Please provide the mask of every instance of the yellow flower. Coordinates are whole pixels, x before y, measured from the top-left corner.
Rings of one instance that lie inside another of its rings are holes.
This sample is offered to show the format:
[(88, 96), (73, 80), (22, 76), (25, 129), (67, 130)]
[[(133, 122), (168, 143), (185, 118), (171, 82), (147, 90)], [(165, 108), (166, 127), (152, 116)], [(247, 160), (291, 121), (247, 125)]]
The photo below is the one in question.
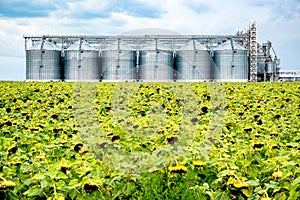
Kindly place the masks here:
[(18, 146), (14, 145), (12, 145), (8, 147), (7, 151), (10, 153), (16, 153), (17, 149), (18, 151)]
[(168, 167), (168, 171), (172, 173), (172, 172), (175, 173), (186, 173), (187, 172), (187, 168), (186, 167), (182, 165), (183, 166), (179, 165), (177, 166), (170, 166)]
[(230, 177), (227, 183), (228, 185), (230, 184), (234, 184), (232, 185), (236, 188), (244, 188), (249, 186), (249, 184), (245, 182), (246, 178), (242, 177), (241, 179), (236, 179), (232, 177)]
[(193, 165), (196, 167), (202, 167), (206, 165), (207, 163), (203, 161), (199, 160), (195, 161), (193, 161)]
[(47, 198), (47, 200), (65, 200), (65, 197), (61, 196), (56, 196), (52, 198), (52, 197)]
[(239, 188), (247, 187), (250, 185), (248, 184), (243, 180), (235, 180), (233, 184), (234, 187)]
[(15, 187), (16, 185), (14, 182), (6, 180), (2, 180), (4, 181), (0, 183), (0, 189), (9, 189)]
[(271, 198), (267, 197), (261, 197), (260, 200), (271, 200)]
[(276, 171), (278, 172), (274, 172), (272, 175), (273, 178), (278, 179), (282, 178), (282, 172), (280, 171)]

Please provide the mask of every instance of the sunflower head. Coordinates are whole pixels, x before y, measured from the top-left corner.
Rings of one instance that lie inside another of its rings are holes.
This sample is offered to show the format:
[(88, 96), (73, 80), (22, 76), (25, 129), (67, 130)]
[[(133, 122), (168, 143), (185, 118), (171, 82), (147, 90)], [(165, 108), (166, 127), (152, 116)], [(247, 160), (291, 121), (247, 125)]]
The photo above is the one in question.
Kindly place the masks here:
[(11, 189), (15, 187), (16, 185), (14, 182), (10, 181), (4, 179), (1, 183), (0, 181), (0, 190), (2, 190)]
[(195, 161), (193, 161), (193, 165), (198, 168), (200, 167), (204, 167), (207, 163), (205, 161), (197, 160)]
[(18, 149), (18, 146), (14, 145), (12, 145), (8, 147), (7, 151), (10, 153), (16, 153)]
[(273, 178), (277, 179), (281, 179), (282, 177), (282, 172), (281, 171), (277, 171), (273, 173), (272, 176)]
[(262, 142), (257, 142), (253, 144), (253, 148), (255, 149), (259, 149), (263, 147), (265, 144)]
[(169, 136), (167, 136), (166, 139), (169, 144), (173, 144), (178, 141), (178, 137), (173, 135)]
[(227, 183), (228, 185), (232, 185), (236, 188), (238, 189), (242, 188), (241, 189), (246, 188), (250, 185), (244, 181), (246, 181), (246, 178), (242, 177), (241, 179), (237, 179), (232, 177), (230, 177)]
[(87, 182), (89, 183), (85, 183), (83, 187), (85, 191), (90, 192), (98, 190), (98, 185), (92, 182)]
[(178, 166), (170, 166), (168, 167), (168, 171), (172, 173), (186, 173), (187, 172), (187, 168), (185, 166), (181, 165), (176, 165)]

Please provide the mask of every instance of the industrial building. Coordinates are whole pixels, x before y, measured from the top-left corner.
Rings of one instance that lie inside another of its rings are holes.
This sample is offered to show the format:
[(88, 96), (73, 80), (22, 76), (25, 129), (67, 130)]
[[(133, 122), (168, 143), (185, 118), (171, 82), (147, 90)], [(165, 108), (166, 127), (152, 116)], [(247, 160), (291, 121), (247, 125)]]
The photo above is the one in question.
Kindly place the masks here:
[(300, 70), (280, 70), (279, 73), (279, 81), (288, 81), (286, 82), (295, 81), (300, 81)]
[(26, 65), (26, 80), (31, 81), (146, 81), (218, 81), (239, 82), (274, 81), (278, 80), (279, 68), (279, 61), (270, 41), (260, 44), (257, 41), (257, 23), (253, 21), (250, 24), (249, 29), (245, 31), (239, 31), (233, 35), (182, 35), (171, 32), (167, 32), (160, 34), (148, 32), (140, 33), (136, 32), (113, 36), (97, 35), (93, 36), (87, 35), (76, 36), (68, 35), (53, 35), (31, 36), (25, 35)]

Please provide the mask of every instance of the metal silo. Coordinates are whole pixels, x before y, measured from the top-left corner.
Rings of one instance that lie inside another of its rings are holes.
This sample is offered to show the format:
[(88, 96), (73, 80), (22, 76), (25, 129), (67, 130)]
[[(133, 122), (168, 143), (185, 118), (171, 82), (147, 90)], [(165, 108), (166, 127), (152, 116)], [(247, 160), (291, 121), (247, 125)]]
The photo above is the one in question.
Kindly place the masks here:
[(60, 80), (61, 78), (61, 52), (58, 47), (54, 44), (46, 40), (43, 40), (38, 42), (33, 46), (27, 50), (26, 51), (26, 80), (42, 80), (47, 81), (54, 80)]
[(265, 63), (265, 59), (258, 59), (257, 70), (257, 74), (259, 75), (263, 75), (264, 73)]
[(105, 82), (105, 80), (110, 81), (119, 81), (117, 80), (131, 81), (136, 80), (136, 51), (119, 40), (115, 42), (106, 48), (101, 51), (102, 69), (102, 78)]
[(68, 49), (65, 50), (64, 59), (64, 79), (68, 81), (92, 81), (99, 80), (99, 64), (98, 51), (93, 48), (93, 47), (89, 45), (89, 43), (81, 39), (80, 40), (71, 45)]
[(151, 43), (147, 45), (141, 49), (140, 53), (139, 76), (139, 80), (146, 81), (168, 81), (173, 80), (173, 51), (172, 51), (168, 48), (160, 44), (159, 45), (157, 40), (153, 43)]
[(274, 62), (270, 61), (268, 62), (266, 62), (266, 73), (268, 73), (272, 74), (276, 73), (276, 66)]
[(209, 53), (206, 47), (205, 47), (198, 42), (194, 40), (191, 40), (188, 42), (182, 47), (177, 51), (176, 62), (176, 79), (181, 80), (194, 80), (200, 81), (209, 80), (211, 75), (211, 71), (210, 67), (211, 63), (211, 58)]
[(227, 40), (227, 41), (220, 45), (214, 49), (214, 63), (215, 61), (214, 79), (215, 79), (219, 81), (247, 81), (248, 79), (248, 64), (247, 49), (241, 46), (237, 43), (232, 40)]

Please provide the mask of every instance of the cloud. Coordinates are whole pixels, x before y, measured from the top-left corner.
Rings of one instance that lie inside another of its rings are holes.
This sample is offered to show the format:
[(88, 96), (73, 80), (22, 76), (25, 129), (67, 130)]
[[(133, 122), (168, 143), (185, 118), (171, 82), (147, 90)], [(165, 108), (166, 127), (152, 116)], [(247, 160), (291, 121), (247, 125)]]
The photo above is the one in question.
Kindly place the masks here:
[(199, 0), (183, 0), (182, 3), (184, 6), (190, 9), (198, 14), (205, 13), (209, 13), (207, 12), (213, 11), (213, 7), (211, 2), (207, 1)]
[(163, 12), (160, 8), (163, 1), (157, 2), (155, 4), (151, 3), (147, 3), (147, 1), (139, 0), (105, 0), (101, 1), (89, 0), (74, 0), (60, 1), (56, 0), (52, 1), (48, 0), (33, 0), (29, 1), (19, 0), (0, 0), (0, 17), (23, 18), (48, 17), (53, 12), (56, 14), (70, 18), (81, 19), (105, 18), (109, 18), (112, 13), (123, 13), (130, 16), (140, 17), (147, 18), (159, 18)]
[[(281, 3), (283, 4), (277, 3), (274, 9), (273, 18), (276, 21), (283, 21), (287, 22), (300, 19), (300, 1), (287, 1), (290, 3)], [(277, 14), (280, 13), (280, 15)]]
[(59, 6), (59, 9), (56, 10), (55, 15), (68, 18), (79, 19), (110, 18), (112, 15), (112, 13), (122, 13), (130, 16), (146, 18), (159, 18), (164, 11), (159, 8), (162, 2), (158, 2), (155, 4), (150, 4), (145, 1), (141, 0), (105, 0), (101, 1), (89, 0), (82, 1), (71, 1), (67, 2), (65, 6)]
[(40, 17), (47, 17), (51, 11), (53, 11), (57, 9), (57, 4), (59, 1), (40, 1), (32, 0), (34, 1), (13, 0), (1, 0), (0, 3), (0, 17), (5, 17), (20, 18), (25, 17), (29, 18)]

